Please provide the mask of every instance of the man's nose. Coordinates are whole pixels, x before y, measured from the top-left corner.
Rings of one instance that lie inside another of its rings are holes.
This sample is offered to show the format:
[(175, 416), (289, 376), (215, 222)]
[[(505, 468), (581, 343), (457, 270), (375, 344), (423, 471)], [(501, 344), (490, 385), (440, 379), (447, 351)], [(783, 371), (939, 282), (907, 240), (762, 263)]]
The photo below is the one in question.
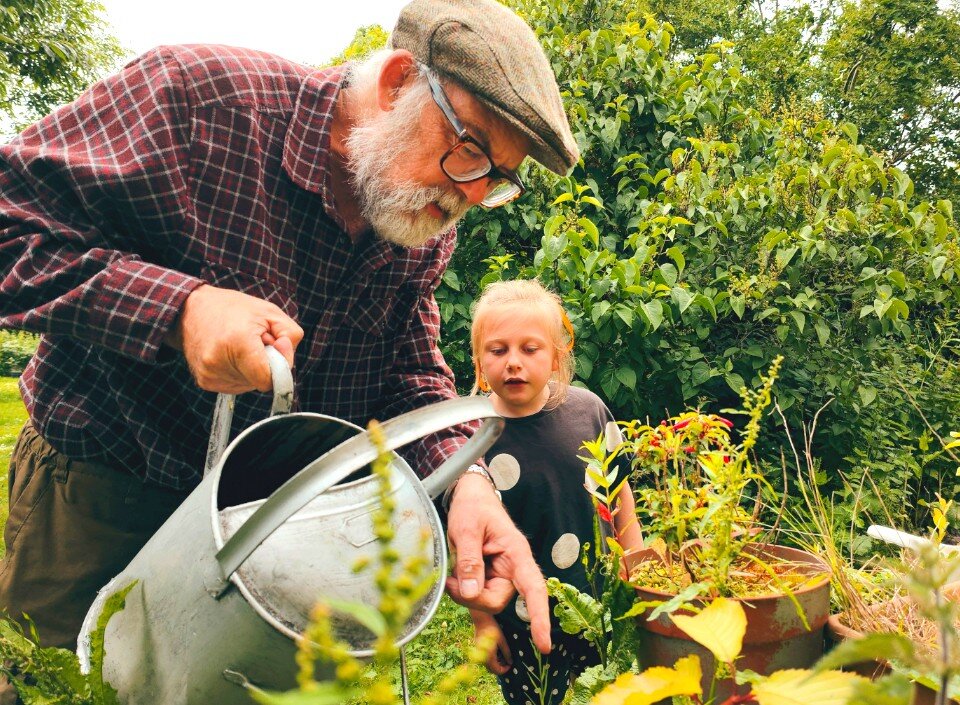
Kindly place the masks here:
[(471, 206), (479, 205), (486, 197), (489, 190), (489, 179), (485, 177), (474, 181), (457, 184), (457, 188)]

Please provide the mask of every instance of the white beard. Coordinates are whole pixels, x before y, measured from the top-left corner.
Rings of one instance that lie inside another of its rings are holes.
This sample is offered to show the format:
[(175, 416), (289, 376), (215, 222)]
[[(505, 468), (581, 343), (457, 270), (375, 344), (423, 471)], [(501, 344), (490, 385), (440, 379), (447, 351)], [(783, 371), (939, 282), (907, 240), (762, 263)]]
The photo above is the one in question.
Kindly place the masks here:
[[(464, 215), (471, 205), (455, 191), (438, 187), (424, 187), (394, 173), (403, 167), (405, 155), (418, 148), (418, 127), (423, 100), (429, 101), (429, 88), (424, 84), (425, 92), (415, 84), (397, 98), (393, 109), (370, 118), (352, 128), (346, 142), (348, 149), (348, 167), (353, 185), (357, 193), (362, 215), (382, 239), (408, 248), (419, 247), (433, 237), (446, 231)], [(423, 210), (431, 203), (437, 203), (444, 212), (444, 218), (438, 219)]]

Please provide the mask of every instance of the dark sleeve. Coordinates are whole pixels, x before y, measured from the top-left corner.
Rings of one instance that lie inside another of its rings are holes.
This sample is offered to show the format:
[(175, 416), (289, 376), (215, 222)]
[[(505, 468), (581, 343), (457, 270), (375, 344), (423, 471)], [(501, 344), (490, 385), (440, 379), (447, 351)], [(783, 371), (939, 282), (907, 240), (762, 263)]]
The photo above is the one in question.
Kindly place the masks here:
[(58, 109), (0, 149), (0, 326), (77, 338), (144, 361), (154, 360), (187, 295), (202, 283), (199, 279), (151, 262), (145, 255), (170, 249), (162, 233), (184, 228), (188, 155), (187, 104), (179, 63), (167, 52), (155, 50), (128, 65), (121, 72), (93, 86), (75, 102)]
[[(457, 397), (453, 373), (445, 361), (438, 347), (441, 320), (434, 294), (455, 245), (456, 235), (452, 232), (440, 239), (433, 256), (422, 269), (420, 280), (424, 282), (418, 293), (418, 298), (411, 315), (410, 325), (400, 342), (396, 359), (387, 379), (383, 418), (389, 418), (422, 406)], [(460, 448), (478, 427), (478, 422), (455, 426), (429, 436), (403, 450), (404, 457), (421, 477), (429, 475)]]

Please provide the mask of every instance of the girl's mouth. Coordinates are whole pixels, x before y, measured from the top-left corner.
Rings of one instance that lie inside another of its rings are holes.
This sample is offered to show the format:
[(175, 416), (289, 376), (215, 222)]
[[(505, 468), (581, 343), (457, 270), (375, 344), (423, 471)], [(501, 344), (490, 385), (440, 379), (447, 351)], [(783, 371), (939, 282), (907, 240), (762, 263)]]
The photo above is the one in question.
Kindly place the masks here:
[(522, 385), (527, 383), (523, 380), (514, 378), (506, 380), (505, 384), (508, 385)]

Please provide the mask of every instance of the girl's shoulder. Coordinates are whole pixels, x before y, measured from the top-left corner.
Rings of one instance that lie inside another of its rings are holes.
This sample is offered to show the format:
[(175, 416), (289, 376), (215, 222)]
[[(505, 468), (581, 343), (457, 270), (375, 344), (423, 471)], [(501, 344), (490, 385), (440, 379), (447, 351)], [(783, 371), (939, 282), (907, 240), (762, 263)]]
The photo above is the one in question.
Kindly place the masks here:
[(612, 420), (613, 416), (601, 398), (590, 390), (572, 385), (568, 388), (566, 397), (561, 405), (565, 413), (570, 413), (582, 415), (587, 414), (606, 420)]

